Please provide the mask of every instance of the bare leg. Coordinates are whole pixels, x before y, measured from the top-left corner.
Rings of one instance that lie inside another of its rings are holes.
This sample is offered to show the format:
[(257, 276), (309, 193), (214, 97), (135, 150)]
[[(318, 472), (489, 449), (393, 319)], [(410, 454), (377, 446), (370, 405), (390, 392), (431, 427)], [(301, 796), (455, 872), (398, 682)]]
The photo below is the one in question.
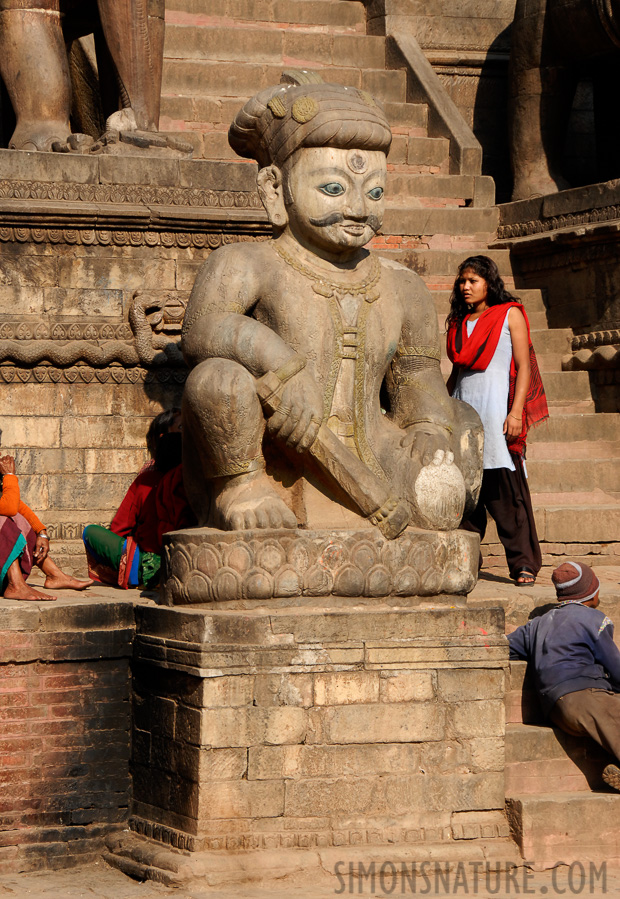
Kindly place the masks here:
[(65, 46), (61, 28), (57, 0), (42, 0), (40, 9), (5, 9), (0, 1), (0, 73), (6, 85), (17, 119), (17, 126), (9, 144), (9, 148), (29, 150), (50, 150), (53, 143), (59, 141), (64, 144), (71, 133), (69, 118), (71, 103), (71, 85)]
[(85, 580), (79, 580), (63, 572), (49, 556), (39, 565), (46, 577), (44, 587), (47, 589), (66, 589), (83, 590), (90, 586), (95, 582), (91, 579)]
[(4, 598), (10, 599), (36, 601), (54, 601), (56, 597), (41, 593), (26, 584), (17, 558), (10, 566), (7, 573), (8, 584), (3, 594)]
[(252, 376), (240, 364), (222, 359), (212, 359), (202, 363), (192, 371), (187, 381), (183, 399), (184, 462), (190, 499), (200, 524), (231, 530), (238, 529), (296, 527), (296, 517), (275, 491), (264, 470), (262, 445), (265, 423)]

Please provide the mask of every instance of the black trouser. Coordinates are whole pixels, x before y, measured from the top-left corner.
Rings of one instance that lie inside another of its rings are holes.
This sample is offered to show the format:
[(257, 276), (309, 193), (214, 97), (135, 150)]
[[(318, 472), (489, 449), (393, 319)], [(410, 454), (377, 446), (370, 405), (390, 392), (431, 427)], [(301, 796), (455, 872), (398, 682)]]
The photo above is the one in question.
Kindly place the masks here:
[(542, 557), (535, 524), (528, 483), (524, 473), (521, 456), (514, 454), (510, 454), (515, 466), (515, 472), (505, 468), (484, 470), (481, 491), (478, 505), (468, 520), (462, 523), (462, 528), (478, 533), (482, 541), (486, 531), (488, 512), (496, 523), (499, 538), (504, 548), (511, 577), (515, 578), (524, 567), (529, 568), (536, 575), (542, 566)]

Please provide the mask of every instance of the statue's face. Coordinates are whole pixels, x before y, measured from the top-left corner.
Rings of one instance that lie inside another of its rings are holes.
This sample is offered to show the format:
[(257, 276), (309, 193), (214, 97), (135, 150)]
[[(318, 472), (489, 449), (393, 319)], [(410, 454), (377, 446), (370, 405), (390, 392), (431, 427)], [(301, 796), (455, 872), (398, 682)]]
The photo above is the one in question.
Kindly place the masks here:
[(344, 255), (364, 246), (380, 228), (385, 208), (384, 193), (386, 174), (386, 155), (380, 151), (352, 150), (329, 148), (306, 148), (296, 152), (283, 169), (284, 197), (290, 232), (301, 244), (336, 255)]

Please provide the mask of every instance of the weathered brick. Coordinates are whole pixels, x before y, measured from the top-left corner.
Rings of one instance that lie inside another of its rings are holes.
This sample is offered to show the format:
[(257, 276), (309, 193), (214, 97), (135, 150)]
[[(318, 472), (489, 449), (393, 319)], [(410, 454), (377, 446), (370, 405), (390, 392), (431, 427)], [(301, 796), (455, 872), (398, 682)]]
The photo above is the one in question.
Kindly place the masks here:
[(450, 702), (498, 698), (504, 696), (504, 674), (502, 669), (488, 669), (484, 668), (466, 669), (440, 669), (437, 673), (438, 690), (441, 697)]
[(368, 815), (386, 813), (389, 809), (384, 781), (377, 778), (352, 777), (326, 780), (318, 779), (285, 782), (286, 796), (285, 808), (287, 816), (308, 816), (337, 814), (341, 815), (358, 814)]
[(464, 702), (452, 707), (449, 717), (451, 721), (451, 728), (454, 735), (460, 738), (501, 736), (504, 732), (505, 722), (504, 704), (502, 700), (482, 700), (477, 702)]
[(317, 706), (336, 705), (354, 703), (373, 703), (379, 700), (379, 677), (377, 672), (356, 671), (354, 672), (341, 672), (318, 674), (314, 675), (314, 701)]
[(249, 746), (264, 744), (298, 743), (303, 741), (308, 727), (307, 715), (304, 709), (293, 707), (259, 708), (249, 708), (206, 710), (201, 714), (200, 744), (216, 747), (226, 747)]
[(361, 743), (420, 742), (443, 739), (445, 731), (445, 708), (435, 703), (409, 703), (405, 704), (345, 706), (327, 709), (325, 713), (326, 729), (329, 735), (329, 741), (333, 743)]
[(380, 681), (380, 697), (382, 702), (402, 702), (430, 700), (434, 698), (433, 679), (430, 671), (382, 671)]
[(201, 820), (236, 817), (241, 818), (249, 818), (261, 816), (274, 817), (284, 814), (284, 784), (275, 782), (222, 781), (213, 783), (208, 790), (203, 791), (199, 801), (199, 815)]
[(313, 684), (312, 675), (306, 674), (271, 674), (269, 675), (259, 675), (255, 677), (253, 698), (254, 704), (260, 707), (265, 706), (297, 706), (307, 708), (313, 705)]

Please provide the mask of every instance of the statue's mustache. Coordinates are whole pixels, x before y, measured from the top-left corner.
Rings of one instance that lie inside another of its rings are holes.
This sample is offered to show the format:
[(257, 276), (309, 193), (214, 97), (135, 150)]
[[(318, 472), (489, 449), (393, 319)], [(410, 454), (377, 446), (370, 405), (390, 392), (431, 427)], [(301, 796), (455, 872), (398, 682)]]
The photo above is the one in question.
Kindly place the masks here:
[[(310, 217), (309, 220), (313, 225), (320, 227), (325, 227), (345, 221), (345, 217), (342, 213), (334, 212), (321, 217), (316, 218)], [(379, 217), (374, 214), (370, 214), (367, 218), (351, 220), (361, 224), (367, 224), (375, 233), (379, 230), (381, 223)]]

